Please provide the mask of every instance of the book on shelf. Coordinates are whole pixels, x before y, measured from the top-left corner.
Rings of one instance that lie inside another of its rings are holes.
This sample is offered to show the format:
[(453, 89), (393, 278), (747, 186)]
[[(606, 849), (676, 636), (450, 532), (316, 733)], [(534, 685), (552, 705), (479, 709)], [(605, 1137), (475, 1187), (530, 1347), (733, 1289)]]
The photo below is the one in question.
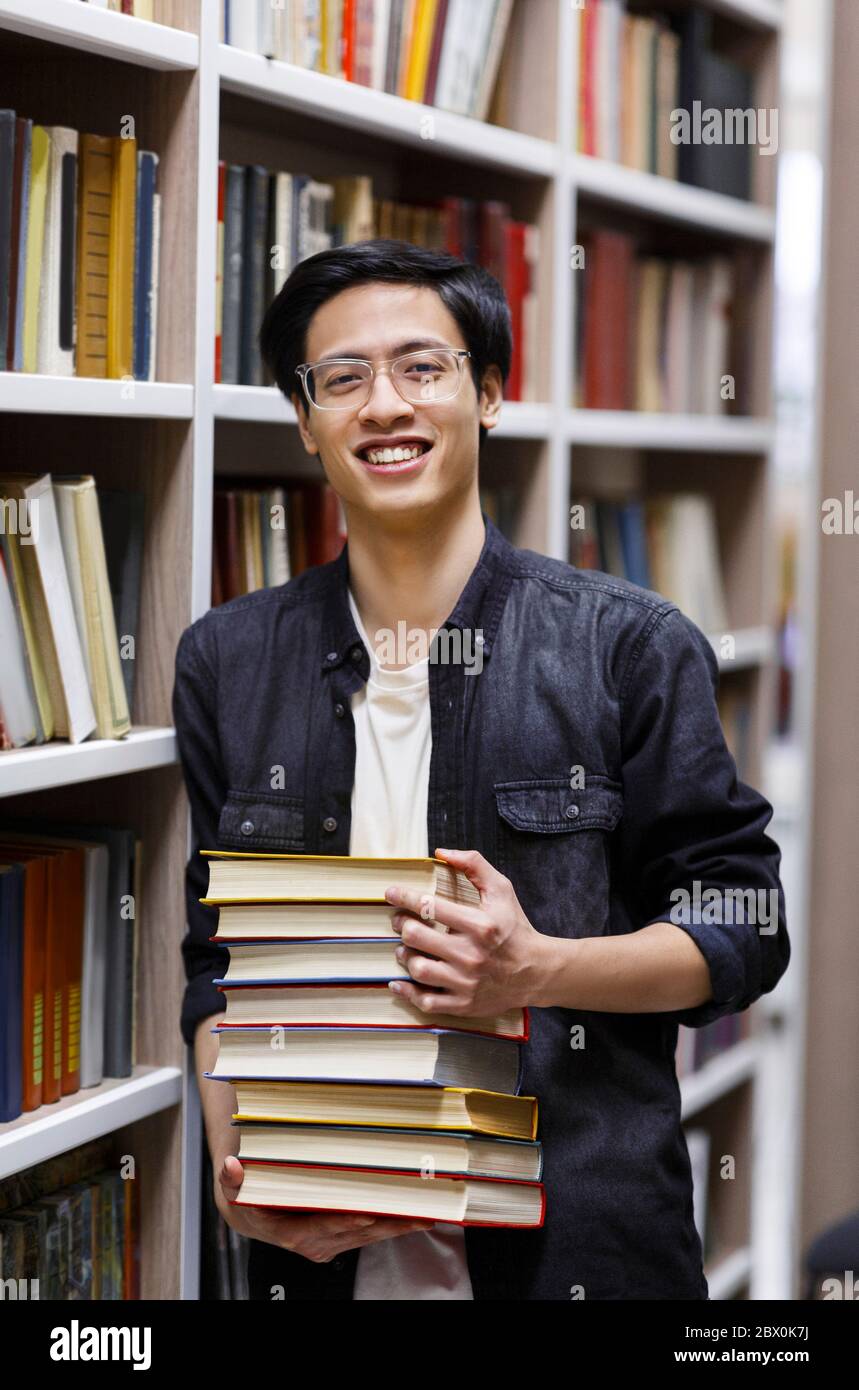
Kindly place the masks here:
[(220, 42), (261, 55), (483, 121), (487, 120), (513, 8), (513, 0), (287, 0), (273, 7), (269, 0), (220, 0)]
[[(752, 74), (713, 48), (713, 15), (702, 5), (693, 5), (679, 13), (646, 15), (629, 10), (624, 0), (589, 0), (579, 8), (579, 57), (577, 103), (577, 147), (580, 153), (741, 199), (750, 199), (750, 144), (742, 139), (696, 137), (692, 122), (696, 111), (715, 113), (726, 120), (729, 112), (747, 113), (753, 106)], [(690, 128), (685, 132), (679, 114), (688, 116)]]
[[(10, 749), (63, 737), (76, 744), (89, 738), (120, 739), (131, 729), (129, 696), (133, 691), (133, 673), (124, 671), (133, 657), (139, 607), (142, 536), (142, 499), (133, 493), (123, 502), (110, 493), (102, 506), (92, 475), (24, 474), (0, 473), (0, 502), (4, 523), (0, 531), (0, 642), (7, 657), (0, 668), (0, 749)], [(112, 539), (106, 547), (102, 520), (106, 516), (109, 527), (116, 518), (124, 547), (120, 552)], [(123, 626), (117, 631), (117, 613)]]
[(159, 155), (138, 148), (137, 139), (80, 132), (70, 127), (41, 125), (9, 108), (0, 110), (0, 364), (5, 370), (78, 377), (155, 379), (160, 231), (160, 196), (156, 187)]
[(697, 1072), (708, 1062), (728, 1051), (738, 1043), (752, 1036), (752, 1017), (747, 1009), (737, 1013), (722, 1017), (700, 1028), (691, 1028), (681, 1025), (678, 1030), (678, 1039), (675, 1057), (676, 1074), (680, 1080)]
[(510, 306), (514, 353), (505, 394), (509, 400), (537, 400), (539, 392), (536, 371), (538, 332), (536, 272), (540, 248), (538, 227), (514, 219), (506, 202), (453, 196), (412, 204), (375, 196), (370, 175), (340, 176), (321, 181), (307, 174), (268, 170), (262, 165), (244, 166), (218, 162), (218, 217), (216, 277), (215, 382), (224, 384), (271, 385), (271, 377), (261, 359), (257, 337), (262, 315), (296, 265), (319, 251), (368, 239), (400, 239), (425, 248), (440, 250), (485, 267), (500, 281)]
[(135, 943), (140, 904), (135, 872), (140, 847), (132, 831), (101, 826), (11, 821), (0, 821), (0, 919), (2, 926), (0, 969), (3, 1027), (0, 1037), (0, 1121), (7, 1121), (80, 1090), (99, 1085), (105, 1076), (130, 1077), (134, 1063), (133, 1019), (136, 995)]
[(62, 1300), (123, 1300), (140, 1298), (140, 1237), (141, 1223), (139, 1181), (125, 1179), (114, 1163), (111, 1138), (104, 1138), (90, 1142), (0, 1181), (0, 1280), (24, 1281), (28, 1288), (17, 1297)]
[(708, 495), (690, 492), (662, 494), (619, 501), (590, 498), (574, 498), (572, 518), (583, 523), (570, 530), (569, 562), (578, 568), (601, 570), (653, 590), (673, 601), (707, 636), (722, 632), (729, 628), (727, 605), (723, 582), (714, 505)]
[[(241, 853), (201, 850), (209, 865), (208, 905), (225, 909), (225, 922), (212, 939), (230, 942), (229, 969), (216, 983), (226, 997), (226, 1020), (212, 1030), (218, 1041), (217, 1062), (205, 1078), (235, 1086), (243, 1182), (237, 1204), (299, 1209), (364, 1211), (472, 1224), (542, 1226), (545, 1201), (535, 1098), (521, 1096), (522, 1046), (528, 1038), (527, 1010), (514, 1010), (496, 1019), (431, 1018), (392, 993), (389, 983), (409, 976), (398, 964), (385, 889), (392, 881), (451, 902), (479, 903), (479, 893), (465, 875), (437, 859)], [(355, 937), (355, 925), (381, 920), (380, 936)], [(269, 934), (258, 940), (252, 934), (265, 907)], [(242, 1003), (258, 1021), (246, 1023)], [(337, 935), (351, 921), (353, 934)]]
[(155, 19), (155, 0), (83, 0), (95, 7), (110, 10), (150, 21)]
[(733, 310), (737, 295), (737, 272), (731, 259), (721, 254), (696, 260), (637, 255), (634, 240), (625, 233), (597, 228), (579, 234), (585, 260), (577, 282), (575, 334), (576, 339), (574, 401), (579, 408), (719, 415), (730, 409), (742, 413), (745, 398), (736, 399), (736, 383), (746, 379), (738, 369), (739, 332), (733, 329)]
[(310, 566), (323, 564), (338, 557), (346, 538), (346, 522), (339, 496), (327, 482), (290, 482), (285, 486), (215, 486), (213, 514), (213, 606), (261, 588), (283, 584)]

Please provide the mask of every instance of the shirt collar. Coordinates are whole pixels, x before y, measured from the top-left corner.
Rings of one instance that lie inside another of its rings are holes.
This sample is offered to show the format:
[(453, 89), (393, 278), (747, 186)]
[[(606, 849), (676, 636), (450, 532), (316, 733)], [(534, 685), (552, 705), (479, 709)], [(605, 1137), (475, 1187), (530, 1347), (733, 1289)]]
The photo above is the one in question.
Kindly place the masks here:
[[(482, 510), (485, 527), (484, 542), (476, 563), (450, 615), (442, 626), (483, 635), (483, 658), (491, 652), (514, 570), (515, 548)], [(369, 672), (369, 656), (354, 621), (348, 600), (349, 578), (348, 539), (338, 556), (331, 564), (331, 581), (327, 591), (322, 618), (322, 670), (332, 670), (349, 661), (366, 677)]]

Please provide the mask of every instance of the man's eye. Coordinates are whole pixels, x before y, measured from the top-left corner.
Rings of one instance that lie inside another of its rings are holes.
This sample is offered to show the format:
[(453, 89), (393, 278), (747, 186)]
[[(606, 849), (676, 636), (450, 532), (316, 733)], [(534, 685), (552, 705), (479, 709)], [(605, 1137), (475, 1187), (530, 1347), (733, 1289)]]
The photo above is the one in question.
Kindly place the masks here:
[(360, 378), (354, 373), (343, 372), (328, 378), (324, 384), (327, 389), (334, 389), (340, 387), (348, 387), (356, 383)]
[(444, 370), (442, 364), (437, 361), (427, 360), (410, 364), (408, 370), (408, 374), (424, 375), (429, 374), (438, 373)]

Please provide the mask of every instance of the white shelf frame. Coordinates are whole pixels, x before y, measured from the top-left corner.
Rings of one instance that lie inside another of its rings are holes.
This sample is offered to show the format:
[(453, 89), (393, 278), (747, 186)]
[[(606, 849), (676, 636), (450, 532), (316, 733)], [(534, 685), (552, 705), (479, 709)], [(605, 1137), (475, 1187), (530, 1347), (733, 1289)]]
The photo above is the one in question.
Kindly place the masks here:
[[(544, 179), (554, 192), (553, 379), (548, 403), (507, 403), (499, 436), (546, 441), (549, 480), (544, 550), (550, 555), (566, 559), (572, 451), (580, 443), (764, 456), (771, 468), (772, 423), (765, 420), (572, 410), (572, 285), (568, 256), (573, 243), (579, 196), (755, 244), (772, 245), (776, 224), (773, 211), (580, 155), (572, 146), (578, 36), (569, 0), (557, 0), (557, 140), (548, 142), (220, 45), (216, 4), (202, 3), (199, 37), (70, 0), (41, 0), (35, 17), (30, 0), (0, 0), (0, 28), (163, 71), (199, 70), (196, 335), (193, 384), (137, 383), (131, 401), (121, 398), (123, 383), (49, 379), (50, 401), (45, 405), (45, 378), (0, 373), (0, 410), (184, 419), (194, 420), (191, 621), (210, 607), (213, 436), (217, 419), (290, 424), (291, 409), (271, 391), (217, 386), (212, 383), (218, 140), (220, 91), (233, 92), (307, 116), (446, 158), (503, 169), (525, 179)], [(183, 1069), (159, 1068), (50, 1109), (53, 1123), (25, 1116), (0, 1132), (0, 1154), (6, 1153), (14, 1170), (183, 1100), (182, 1297), (198, 1297), (200, 1112), (190, 1048)], [(123, 740), (18, 750), (0, 755), (0, 796), (128, 773), (176, 761), (175, 735), (171, 729), (139, 729)], [(757, 1075), (756, 1053), (742, 1043), (685, 1085), (685, 1116)], [(782, 22), (778, 0), (704, 0), (711, 8), (755, 29), (777, 30)], [(710, 1286), (733, 1290), (755, 1276), (750, 1251), (745, 1247), (718, 1265)], [(756, 628), (741, 634), (747, 665), (768, 659), (766, 634)]]
[(83, 1088), (53, 1103), (44, 1105), (0, 1126), (0, 1179), (68, 1151), (73, 1148), (180, 1103), (182, 1098), (182, 1070), (176, 1067), (157, 1067), (137, 1066), (129, 1078), (106, 1078), (99, 1086)]

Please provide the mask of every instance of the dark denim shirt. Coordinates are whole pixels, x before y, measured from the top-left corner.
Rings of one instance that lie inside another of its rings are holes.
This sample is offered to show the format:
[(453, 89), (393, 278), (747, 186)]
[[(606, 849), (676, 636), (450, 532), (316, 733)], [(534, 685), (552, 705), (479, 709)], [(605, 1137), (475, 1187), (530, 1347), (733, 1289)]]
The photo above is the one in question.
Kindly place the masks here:
[[(673, 604), (650, 590), (512, 546), (486, 515), (483, 550), (444, 628), (482, 642), (482, 669), (430, 659), (432, 742), (427, 821), (427, 854), (439, 847), (475, 848), (511, 880), (529, 921), (542, 933), (570, 938), (625, 934), (661, 920), (677, 921), (702, 951), (709, 967), (713, 998), (700, 1006), (659, 1013), (621, 1013), (532, 1007), (520, 1094), (537, 1096), (547, 1204), (544, 1227), (530, 1231), (466, 1227), (466, 1248), (475, 1299), (707, 1299), (701, 1247), (693, 1221), (692, 1184), (674, 1058), (679, 1022), (696, 1027), (746, 1007), (775, 986), (790, 960), (777, 846), (765, 833), (773, 807), (738, 778), (717, 714), (718, 665), (706, 636)], [(198, 1021), (224, 1007), (212, 980), (224, 974), (228, 953), (207, 940), (216, 930), (216, 911), (201, 906), (209, 875), (197, 848), (348, 854), (356, 743), (349, 699), (369, 675), (369, 659), (348, 609), (348, 543), (337, 560), (213, 609), (185, 630), (178, 645), (173, 710), (192, 816), (193, 844), (186, 875), (188, 931), (182, 945), (187, 981), (180, 1030), (190, 1044)], [(351, 1299), (358, 1249), (322, 1265), (270, 1245), (255, 1256), (280, 1272), (288, 1298)], [(723, 919), (700, 905), (706, 889), (760, 890), (777, 912), (766, 927), (743, 909)], [(684, 909), (670, 894), (700, 885)]]

